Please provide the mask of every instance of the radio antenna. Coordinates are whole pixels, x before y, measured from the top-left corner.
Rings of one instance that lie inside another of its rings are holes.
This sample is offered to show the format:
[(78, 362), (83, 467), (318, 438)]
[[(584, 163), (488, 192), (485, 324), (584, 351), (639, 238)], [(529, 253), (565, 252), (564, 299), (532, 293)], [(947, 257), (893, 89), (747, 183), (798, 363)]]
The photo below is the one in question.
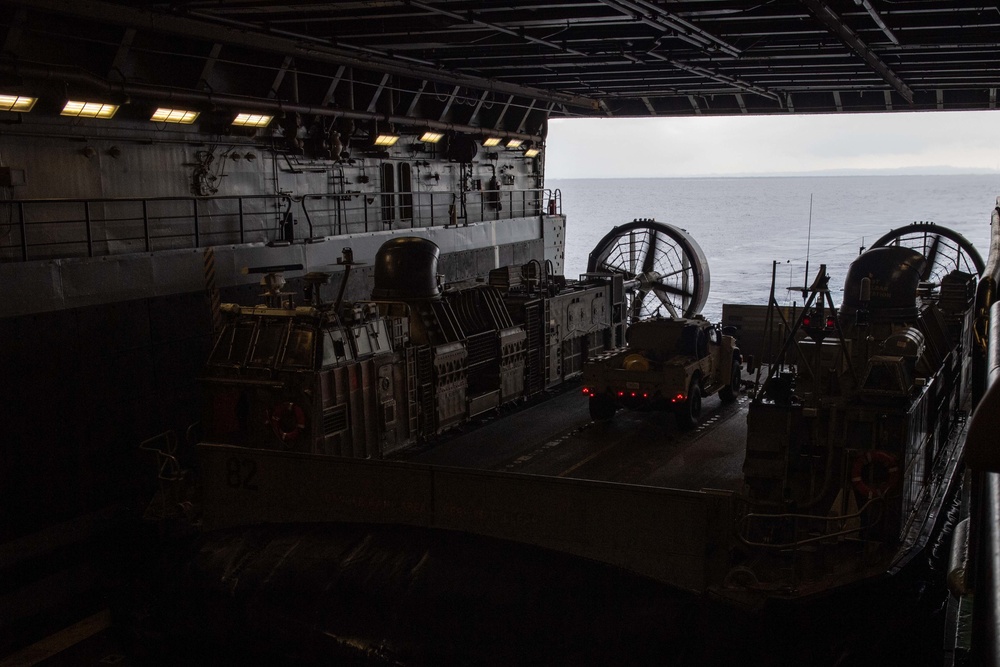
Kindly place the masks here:
[(806, 294), (808, 290), (809, 270), (809, 261), (811, 241), (811, 228), (813, 204), (813, 195), (811, 192), (810, 198), (807, 239), (807, 252), (805, 266), (803, 288), (803, 294)]

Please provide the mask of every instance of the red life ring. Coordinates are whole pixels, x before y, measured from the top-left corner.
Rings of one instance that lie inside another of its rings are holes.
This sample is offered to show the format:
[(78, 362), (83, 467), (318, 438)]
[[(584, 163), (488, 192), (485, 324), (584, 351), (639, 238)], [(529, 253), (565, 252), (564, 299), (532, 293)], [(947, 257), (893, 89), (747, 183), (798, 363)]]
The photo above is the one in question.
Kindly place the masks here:
[(269, 421), (276, 436), (283, 442), (291, 442), (298, 439), (306, 425), (305, 412), (300, 406), (292, 402), (278, 403), (270, 414)]
[[(888, 491), (898, 485), (900, 478), (900, 470), (896, 457), (889, 453), (881, 450), (869, 450), (858, 455), (853, 462), (851, 474), (851, 481), (856, 491), (867, 499), (883, 496)], [(885, 480), (877, 484), (870, 484), (864, 481), (862, 474), (865, 466), (874, 464), (881, 466), (885, 471)]]

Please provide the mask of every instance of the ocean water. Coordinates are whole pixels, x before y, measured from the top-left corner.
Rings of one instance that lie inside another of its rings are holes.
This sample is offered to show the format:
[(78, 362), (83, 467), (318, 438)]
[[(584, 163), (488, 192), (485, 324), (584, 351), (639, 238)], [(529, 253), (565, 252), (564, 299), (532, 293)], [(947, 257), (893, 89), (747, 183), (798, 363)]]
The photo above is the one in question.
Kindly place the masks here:
[(566, 276), (573, 277), (585, 271), (589, 253), (610, 229), (638, 218), (651, 218), (683, 228), (698, 242), (709, 262), (710, 292), (703, 312), (711, 320), (720, 320), (723, 303), (766, 303), (769, 292), (772, 261), (777, 261), (777, 294), (780, 302), (791, 303), (802, 296), (785, 288), (803, 285), (807, 248), (811, 275), (825, 262), (835, 303), (840, 304), (844, 278), (851, 261), (866, 247), (889, 230), (925, 220), (953, 229), (966, 237), (986, 260), (988, 252), (991, 214), (1000, 193), (1000, 175), (950, 175), (946, 176), (848, 176), (652, 179), (546, 179), (546, 187), (561, 190), (563, 211), (567, 215)]

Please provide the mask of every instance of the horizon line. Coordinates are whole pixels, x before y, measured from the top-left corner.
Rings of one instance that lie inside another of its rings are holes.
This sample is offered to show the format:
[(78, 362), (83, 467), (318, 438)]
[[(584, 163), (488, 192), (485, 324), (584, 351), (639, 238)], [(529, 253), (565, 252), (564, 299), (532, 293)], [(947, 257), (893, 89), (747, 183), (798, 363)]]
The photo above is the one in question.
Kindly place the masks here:
[(727, 178), (815, 177), (864, 176), (985, 176), (1000, 175), (1000, 169), (987, 168), (939, 167), (904, 167), (900, 168), (870, 169), (841, 169), (786, 172), (740, 173), (714, 173), (683, 175), (647, 175), (639, 176), (631, 175), (609, 176), (562, 176), (546, 175), (547, 180), (604, 180), (625, 179), (638, 180), (661, 179)]

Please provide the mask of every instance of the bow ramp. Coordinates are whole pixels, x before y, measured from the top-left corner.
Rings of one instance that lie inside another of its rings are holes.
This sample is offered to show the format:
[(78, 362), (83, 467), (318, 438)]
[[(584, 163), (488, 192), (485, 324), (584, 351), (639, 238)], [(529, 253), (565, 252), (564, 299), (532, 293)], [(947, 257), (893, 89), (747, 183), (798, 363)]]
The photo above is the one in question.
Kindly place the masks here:
[(205, 482), (204, 529), (273, 523), (355, 523), (404, 525), (469, 533), (532, 545), (616, 566), (684, 590), (702, 593), (725, 576), (727, 565), (725, 545), (731, 540), (734, 508), (732, 492), (708, 490), (695, 491), (394, 462), (351, 459), (201, 443), (198, 454)]

